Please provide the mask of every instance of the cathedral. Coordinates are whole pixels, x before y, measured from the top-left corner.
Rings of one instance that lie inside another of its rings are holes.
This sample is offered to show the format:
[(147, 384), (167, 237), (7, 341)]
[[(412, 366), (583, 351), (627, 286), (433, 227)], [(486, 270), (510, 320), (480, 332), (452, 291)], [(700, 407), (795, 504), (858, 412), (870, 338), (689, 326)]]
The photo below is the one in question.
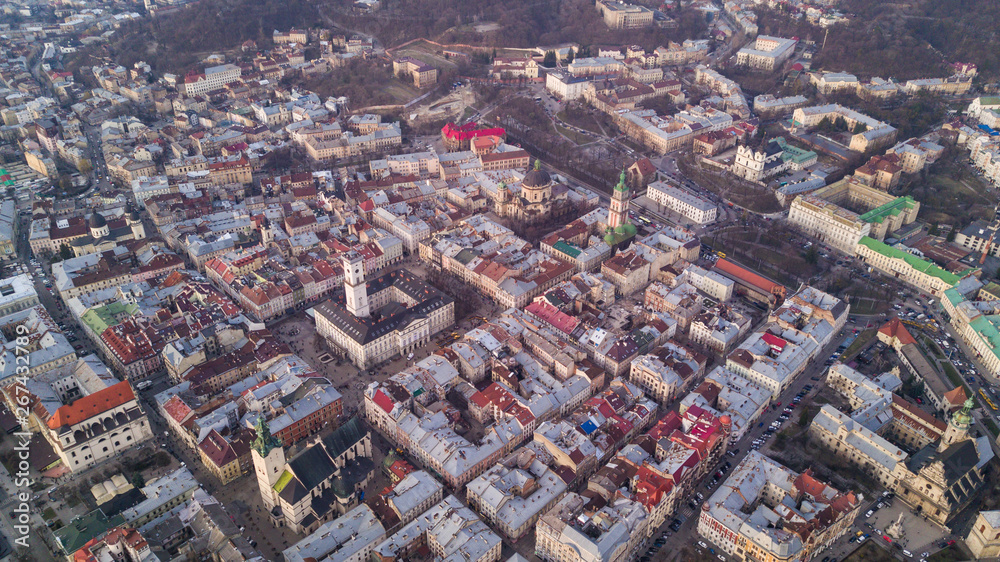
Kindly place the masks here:
[(72, 249), (76, 257), (101, 252), (112, 249), (122, 242), (146, 238), (144, 227), (139, 213), (134, 209), (127, 209), (122, 218), (114, 218), (109, 222), (104, 216), (97, 212), (92, 213), (88, 221), (89, 235), (84, 235), (72, 241)]
[(504, 183), (500, 183), (495, 204), (497, 214), (503, 217), (510, 217), (529, 224), (536, 224), (544, 221), (551, 217), (554, 202), (553, 189), (554, 182), (549, 174), (541, 169), (541, 160), (536, 160), (534, 168), (526, 174), (522, 180), (520, 193), (515, 194), (511, 188)]
[(296, 533), (311, 533), (323, 523), (334, 519), (358, 505), (363, 497), (363, 491), (375, 471), (370, 433), (363, 421), (355, 417), (324, 438), (316, 436), (310, 440), (308, 446), (287, 460), (280, 440), (272, 435), (264, 418), (259, 417), (255, 427), (256, 437), (250, 448), (260, 495), (268, 514), (275, 525), (287, 527)]
[(897, 497), (927, 518), (941, 525), (946, 525), (984, 489), (986, 472), (994, 454), (987, 437), (972, 438), (969, 434), (972, 418), (971, 412), (974, 402), (970, 397), (962, 409), (954, 413), (943, 436), (937, 445), (929, 444), (906, 460), (905, 476), (899, 479)]

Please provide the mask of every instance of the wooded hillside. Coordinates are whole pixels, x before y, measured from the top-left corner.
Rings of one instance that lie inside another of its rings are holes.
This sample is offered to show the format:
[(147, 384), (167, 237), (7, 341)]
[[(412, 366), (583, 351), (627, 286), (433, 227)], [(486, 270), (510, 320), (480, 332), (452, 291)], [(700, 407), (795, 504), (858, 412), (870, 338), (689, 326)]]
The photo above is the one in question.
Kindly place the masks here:
[(778, 11), (759, 11), (759, 28), (761, 33), (810, 39), (826, 46), (814, 58), (813, 67), (827, 70), (847, 71), (866, 79), (872, 76), (893, 77), (900, 80), (951, 75), (950, 62), (970, 62), (978, 65), (980, 73), (994, 78), (1000, 74), (1000, 41), (996, 22), (1000, 21), (1000, 3), (995, 0), (918, 0), (907, 4), (884, 0), (844, 0), (840, 9), (853, 15), (850, 24), (833, 26), (825, 37), (826, 31), (790, 17)]

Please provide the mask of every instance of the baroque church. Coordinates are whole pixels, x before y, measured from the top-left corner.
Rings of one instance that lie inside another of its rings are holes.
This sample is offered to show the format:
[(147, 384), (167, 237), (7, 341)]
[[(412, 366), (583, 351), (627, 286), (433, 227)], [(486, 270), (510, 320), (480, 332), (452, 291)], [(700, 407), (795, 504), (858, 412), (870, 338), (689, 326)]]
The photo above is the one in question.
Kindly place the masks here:
[(124, 217), (114, 219), (110, 222), (102, 215), (97, 212), (92, 213), (88, 221), (89, 233), (72, 241), (71, 245), (75, 256), (79, 256), (111, 250), (123, 242), (131, 240), (140, 240), (146, 237), (144, 227), (140, 216), (137, 210), (131, 208), (126, 210)]
[(897, 491), (897, 497), (927, 518), (941, 525), (946, 525), (974, 499), (984, 488), (986, 475), (994, 455), (987, 436), (973, 438), (968, 434), (973, 421), (971, 413), (974, 402), (970, 397), (961, 409), (955, 412), (949, 421), (947, 429), (938, 444), (929, 444), (906, 460), (906, 475), (900, 479)]

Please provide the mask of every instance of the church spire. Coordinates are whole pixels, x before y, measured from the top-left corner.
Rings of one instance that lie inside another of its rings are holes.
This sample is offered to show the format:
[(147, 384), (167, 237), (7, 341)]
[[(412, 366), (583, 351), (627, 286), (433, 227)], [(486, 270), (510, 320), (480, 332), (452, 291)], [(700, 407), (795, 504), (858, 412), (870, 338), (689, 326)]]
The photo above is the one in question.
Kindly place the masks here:
[(620, 174), (619, 183), (615, 186), (615, 190), (617, 191), (628, 192), (628, 187), (626, 183), (626, 170), (623, 168)]
[(255, 450), (259, 453), (261, 457), (267, 457), (271, 450), (282, 446), (281, 441), (272, 435), (264, 416), (259, 416), (255, 427), (256, 433), (256, 437), (251, 446)]

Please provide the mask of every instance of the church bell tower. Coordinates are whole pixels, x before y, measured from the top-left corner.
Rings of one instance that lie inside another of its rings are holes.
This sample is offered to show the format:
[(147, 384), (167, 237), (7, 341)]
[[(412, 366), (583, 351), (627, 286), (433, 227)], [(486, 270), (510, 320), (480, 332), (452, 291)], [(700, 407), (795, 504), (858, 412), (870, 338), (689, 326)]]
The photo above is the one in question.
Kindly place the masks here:
[(259, 417), (256, 426), (256, 437), (251, 446), (253, 463), (262, 501), (268, 511), (278, 504), (278, 495), (274, 488), (275, 483), (280, 479), (285, 467), (285, 457), (281, 441), (270, 433), (267, 423), (263, 417)]

